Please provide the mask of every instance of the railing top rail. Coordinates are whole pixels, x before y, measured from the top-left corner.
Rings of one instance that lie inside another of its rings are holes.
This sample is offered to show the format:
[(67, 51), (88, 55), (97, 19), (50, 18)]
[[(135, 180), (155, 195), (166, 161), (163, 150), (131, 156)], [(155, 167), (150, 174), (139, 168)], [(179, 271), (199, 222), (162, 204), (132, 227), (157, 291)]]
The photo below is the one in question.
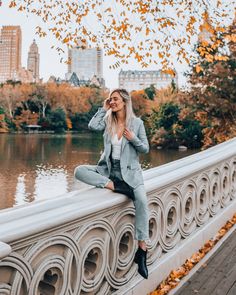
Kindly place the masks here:
[(0, 260), (5, 257), (9, 255), (10, 254), (12, 250), (10, 246), (8, 244), (1, 242), (0, 243)]
[[(119, 206), (123, 203), (130, 202), (125, 195), (115, 194), (108, 190), (104, 190), (97, 188), (87, 188), (82, 190), (68, 193), (53, 199), (49, 199), (42, 201), (37, 201), (30, 204), (24, 205), (17, 207), (0, 211), (0, 241), (9, 243), (52, 228), (67, 223), (79, 218), (84, 218), (98, 212), (103, 212)], [(159, 189), (173, 182), (184, 178), (192, 174), (232, 157), (236, 154), (236, 138), (235, 138), (210, 149), (174, 162), (169, 163), (165, 165), (144, 171), (145, 187), (148, 192)]]
[[(192, 155), (164, 164), (158, 167), (151, 168), (145, 171), (144, 178), (146, 180), (150, 178), (153, 178), (153, 175), (157, 176), (172, 170), (173, 168), (177, 169), (185, 166), (190, 164), (192, 165), (197, 162), (202, 161), (203, 164), (205, 160), (209, 163), (209, 156), (213, 156), (217, 157), (216, 162), (218, 162), (218, 158), (220, 155), (221, 159), (219, 162), (227, 158), (232, 155), (232, 153), (236, 155), (236, 138), (234, 138), (229, 140), (210, 148), (206, 150), (204, 150)], [(229, 156), (228, 151), (230, 151), (230, 155)]]

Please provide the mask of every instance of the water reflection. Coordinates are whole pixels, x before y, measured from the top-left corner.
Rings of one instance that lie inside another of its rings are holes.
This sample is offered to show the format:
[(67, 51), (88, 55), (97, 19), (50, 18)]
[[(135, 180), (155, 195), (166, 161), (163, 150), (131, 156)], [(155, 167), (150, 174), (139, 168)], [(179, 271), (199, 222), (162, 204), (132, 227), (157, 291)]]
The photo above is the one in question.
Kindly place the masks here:
[(35, 200), (37, 198), (41, 199), (48, 198), (48, 196), (53, 197), (58, 196), (58, 194), (63, 194), (67, 192), (68, 192), (68, 175), (65, 167), (61, 167), (55, 168), (54, 169), (52, 165), (48, 166), (38, 166), (36, 172), (34, 196)]
[(29, 194), (29, 193), (26, 192), (25, 178), (25, 174), (21, 174), (18, 176), (18, 180), (16, 185), (15, 202), (16, 205), (20, 205), (24, 203), (26, 202), (24, 201), (28, 198)]
[[(56, 197), (66, 192), (87, 186), (86, 184), (74, 180), (73, 173), (75, 166), (83, 164), (95, 164), (98, 160), (103, 149), (102, 135), (99, 133), (88, 133), (84, 134), (51, 135), (43, 134), (18, 134), (14, 135), (0, 134), (0, 209), (11, 207), (36, 200)], [(175, 151), (151, 150), (149, 154), (140, 156), (143, 167), (154, 167), (184, 157), (197, 151), (187, 151), (183, 152)]]

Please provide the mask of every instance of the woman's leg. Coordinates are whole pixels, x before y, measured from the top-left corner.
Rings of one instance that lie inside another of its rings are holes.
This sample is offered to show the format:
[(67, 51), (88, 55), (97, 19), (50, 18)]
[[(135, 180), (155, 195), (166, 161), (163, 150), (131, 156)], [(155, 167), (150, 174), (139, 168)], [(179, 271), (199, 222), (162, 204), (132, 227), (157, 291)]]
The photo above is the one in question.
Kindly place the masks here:
[(149, 214), (147, 202), (147, 198), (145, 189), (144, 185), (139, 185), (137, 188), (133, 189), (134, 194), (135, 198), (134, 197), (135, 215), (135, 238), (136, 240), (137, 238), (139, 247), (135, 254), (134, 262), (138, 264), (138, 272), (146, 279), (148, 278), (147, 257), (147, 248), (145, 240), (149, 240)]
[(112, 189), (113, 182), (108, 178), (98, 173), (96, 169), (96, 165), (81, 165), (77, 167), (76, 167), (74, 171), (74, 174), (75, 178), (81, 181), (90, 185), (93, 185), (100, 188), (104, 188), (104, 187)]
[(134, 194), (135, 198), (134, 201), (135, 211), (135, 237), (139, 242), (139, 246), (144, 250), (146, 250), (146, 245), (145, 240), (149, 240), (149, 211), (147, 203), (147, 197), (144, 185), (139, 185), (137, 188), (133, 189)]
[[(146, 245), (145, 240), (149, 239), (149, 215), (147, 203), (147, 198), (145, 189), (143, 185), (139, 185), (137, 188), (133, 189), (134, 194), (135, 198), (134, 201), (135, 211), (136, 209), (135, 218), (135, 239), (139, 241), (139, 246), (144, 250), (146, 250)], [(90, 185), (93, 185), (97, 187), (103, 188), (105, 187), (114, 190), (114, 185), (112, 180), (114, 176), (123, 181), (123, 179), (119, 170), (120, 169), (112, 169), (112, 172), (110, 176), (110, 179), (98, 173), (96, 169), (96, 165), (81, 165), (76, 167), (74, 173), (75, 178)]]
[[(144, 250), (146, 250), (146, 245), (145, 240), (149, 240), (149, 212), (147, 202), (147, 197), (144, 185), (140, 185), (136, 188), (134, 189), (132, 188), (127, 184), (128, 188), (129, 187), (133, 190), (134, 196), (133, 203), (134, 201), (135, 211), (135, 239), (139, 241), (139, 243), (140, 247)], [(120, 166), (120, 161), (118, 160), (112, 160), (112, 168), (111, 170), (110, 179), (117, 179), (121, 181), (124, 181), (121, 173)]]

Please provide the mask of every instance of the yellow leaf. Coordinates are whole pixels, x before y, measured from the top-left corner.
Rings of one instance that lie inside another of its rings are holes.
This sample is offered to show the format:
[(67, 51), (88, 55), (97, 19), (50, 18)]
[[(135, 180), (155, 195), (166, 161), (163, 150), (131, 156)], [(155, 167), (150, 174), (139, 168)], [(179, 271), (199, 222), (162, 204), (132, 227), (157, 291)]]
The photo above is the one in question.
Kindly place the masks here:
[(135, 55), (135, 60), (136, 58), (139, 63), (143, 58), (142, 56), (137, 53)]
[(15, 1), (11, 1), (9, 5), (9, 8), (16, 7), (16, 5)]
[(226, 61), (230, 58), (227, 56), (215, 56), (215, 60), (224, 61)]
[(207, 47), (209, 44), (210, 43), (205, 40), (202, 40), (201, 43), (202, 46)]
[(64, 38), (62, 42), (64, 43), (68, 43), (69, 42), (69, 38)]
[(170, 69), (165, 69), (161, 71), (172, 76), (175, 76), (175, 74), (174, 70)]
[(202, 68), (200, 65), (196, 65), (195, 69), (197, 73), (198, 73), (204, 70)]
[(196, 22), (196, 20), (194, 16), (191, 16), (190, 19), (190, 23), (192, 24)]
[(150, 30), (147, 26), (146, 28), (146, 35), (149, 35), (150, 31)]

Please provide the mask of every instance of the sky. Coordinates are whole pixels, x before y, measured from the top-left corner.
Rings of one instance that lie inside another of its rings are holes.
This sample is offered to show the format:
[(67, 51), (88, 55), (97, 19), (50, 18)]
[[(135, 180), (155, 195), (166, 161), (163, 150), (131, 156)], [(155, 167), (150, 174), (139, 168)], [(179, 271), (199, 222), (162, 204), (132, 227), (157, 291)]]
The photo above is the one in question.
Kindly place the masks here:
[[(49, 32), (45, 38), (41, 38), (35, 34), (35, 30), (36, 26), (45, 26), (39, 17), (32, 15), (27, 15), (12, 8), (8, 8), (7, 4), (3, 1), (2, 5), (0, 8), (0, 27), (4, 25), (20, 25), (22, 32), (22, 66), (27, 68), (27, 57), (30, 46), (34, 38), (39, 48), (40, 58), (40, 76), (45, 83), (51, 75), (64, 79), (67, 71), (67, 65), (63, 63), (60, 63), (61, 55), (60, 57), (55, 49), (51, 49), (51, 45), (55, 45), (55, 40), (53, 36)], [(115, 69), (110, 69), (109, 66), (114, 63), (114, 57), (110, 56), (104, 56), (103, 61), (103, 73), (106, 85), (110, 89), (118, 87), (118, 74), (121, 69), (126, 70), (143, 70), (141, 66), (136, 62), (131, 59), (128, 65), (122, 65), (121, 68)], [(178, 67), (177, 66), (179, 86), (184, 86), (186, 80), (183, 74), (188, 68), (185, 64), (185, 66), (182, 65)], [(153, 66), (148, 68), (145, 68), (145, 70), (158, 70), (160, 69)], [(67, 53), (66, 46), (64, 48)]]

